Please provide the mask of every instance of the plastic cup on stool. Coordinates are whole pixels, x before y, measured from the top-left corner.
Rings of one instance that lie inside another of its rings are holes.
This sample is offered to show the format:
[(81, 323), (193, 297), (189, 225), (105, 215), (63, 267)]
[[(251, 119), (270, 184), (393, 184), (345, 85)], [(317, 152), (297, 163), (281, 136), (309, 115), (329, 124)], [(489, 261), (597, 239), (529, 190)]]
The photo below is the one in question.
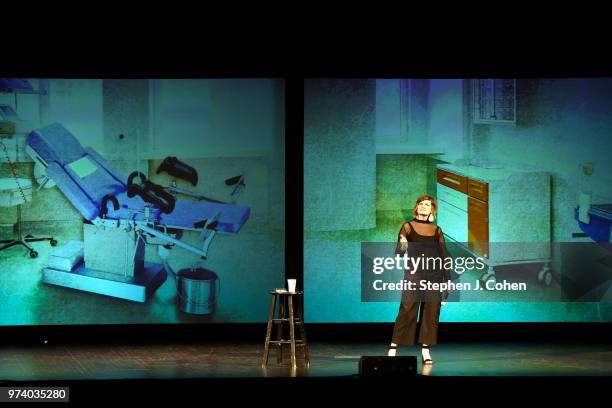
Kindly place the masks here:
[(296, 279), (288, 279), (288, 291), (292, 293), (295, 292), (296, 288)]

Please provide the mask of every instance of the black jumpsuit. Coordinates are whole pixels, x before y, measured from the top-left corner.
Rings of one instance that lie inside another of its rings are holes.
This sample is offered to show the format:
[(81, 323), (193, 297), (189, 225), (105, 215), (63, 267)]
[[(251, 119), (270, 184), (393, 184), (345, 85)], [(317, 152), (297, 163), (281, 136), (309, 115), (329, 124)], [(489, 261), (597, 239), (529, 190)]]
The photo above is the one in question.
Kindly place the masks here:
[[(438, 324), (441, 305), (441, 301), (446, 299), (448, 292), (444, 293), (437, 291), (407, 291), (403, 293), (398, 315), (396, 319), (392, 339), (392, 343), (400, 345), (412, 345), (416, 342), (423, 344), (433, 345), (437, 343)], [(442, 265), (448, 256), (442, 231), (439, 227), (431, 222), (415, 219), (405, 223), (399, 231), (395, 254), (403, 255), (407, 250), (410, 257), (417, 257), (422, 255), (426, 257), (442, 257)], [(415, 282), (417, 288), (421, 278), (433, 282), (441, 282), (450, 280), (449, 271), (431, 263), (428, 268), (420, 267), (411, 275), (409, 271), (405, 271), (405, 279)], [(417, 317), (420, 313), (420, 326), (417, 339)], [(407, 242), (402, 242), (403, 237)]]

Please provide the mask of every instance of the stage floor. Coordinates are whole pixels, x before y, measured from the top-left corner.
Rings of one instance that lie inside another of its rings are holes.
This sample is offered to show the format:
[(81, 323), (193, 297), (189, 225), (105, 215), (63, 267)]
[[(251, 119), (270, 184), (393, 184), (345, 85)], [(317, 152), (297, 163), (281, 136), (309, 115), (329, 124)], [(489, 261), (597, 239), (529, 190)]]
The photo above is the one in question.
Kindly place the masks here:
[[(289, 349), (285, 348), (283, 364), (277, 366), (275, 350), (271, 351), (267, 369), (261, 368), (262, 344), (238, 343), (192, 343), (87, 345), (52, 345), (33, 347), (0, 347), (0, 380), (11, 381), (149, 379), (228, 378), (294, 377), (341, 377), (357, 375), (359, 357), (363, 355), (386, 355), (386, 344), (362, 343), (310, 343), (311, 364), (308, 370), (299, 362), (297, 370), (293, 371), (289, 364)], [(612, 376), (612, 344), (540, 343), (497, 343), (443, 343), (432, 348), (433, 366), (424, 372), (417, 347), (400, 348), (399, 355), (419, 355), (418, 373), (432, 376)]]

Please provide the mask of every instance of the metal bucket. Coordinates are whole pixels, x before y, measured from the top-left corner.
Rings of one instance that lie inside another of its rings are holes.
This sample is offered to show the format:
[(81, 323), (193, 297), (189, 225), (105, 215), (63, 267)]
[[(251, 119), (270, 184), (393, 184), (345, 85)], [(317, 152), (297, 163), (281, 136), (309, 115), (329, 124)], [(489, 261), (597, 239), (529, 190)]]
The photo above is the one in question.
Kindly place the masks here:
[(203, 268), (187, 268), (179, 271), (177, 275), (178, 279), (177, 288), (178, 300), (180, 308), (183, 312), (202, 315), (214, 313), (215, 309), (216, 300), (220, 291), (220, 282), (216, 273)]

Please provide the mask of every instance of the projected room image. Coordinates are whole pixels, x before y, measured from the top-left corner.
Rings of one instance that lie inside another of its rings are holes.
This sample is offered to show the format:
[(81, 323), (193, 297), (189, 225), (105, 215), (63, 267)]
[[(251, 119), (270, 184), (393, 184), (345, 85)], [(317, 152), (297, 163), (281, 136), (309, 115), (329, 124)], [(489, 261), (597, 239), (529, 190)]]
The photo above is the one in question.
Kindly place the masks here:
[(267, 320), (267, 291), (284, 283), (284, 80), (272, 79), (76, 79), (0, 78), (0, 261), (3, 273), (0, 277), (0, 325), (15, 325), (237, 322), (261, 322)]
[[(426, 194), (436, 199), (437, 211), (434, 223), (442, 229), (448, 248), (457, 255), (463, 252), (485, 257), (490, 267), (483, 272), (466, 272), (461, 278), (484, 282), (525, 281), (536, 295), (558, 294), (557, 301), (523, 301), (498, 294), (494, 301), (474, 301), (465, 293), (442, 306), (441, 322), (593, 322), (612, 320), (610, 249), (610, 204), (612, 200), (612, 165), (608, 157), (612, 144), (608, 136), (612, 130), (612, 80), (608, 79), (311, 79), (304, 82), (304, 277), (306, 315), (309, 322), (394, 322), (400, 302), (366, 302), (362, 300), (362, 243), (396, 243), (401, 226), (412, 218), (417, 198)], [(521, 250), (501, 255), (503, 245), (523, 245)]]

